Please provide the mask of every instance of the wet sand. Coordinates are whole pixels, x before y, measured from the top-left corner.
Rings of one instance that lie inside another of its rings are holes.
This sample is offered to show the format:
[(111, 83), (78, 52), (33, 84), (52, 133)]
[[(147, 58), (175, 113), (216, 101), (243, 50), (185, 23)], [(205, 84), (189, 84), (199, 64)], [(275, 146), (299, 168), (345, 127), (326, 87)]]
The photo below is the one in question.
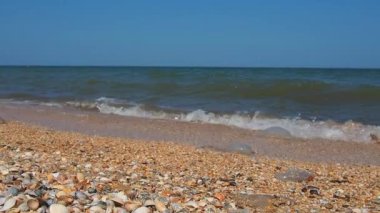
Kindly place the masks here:
[(276, 136), (258, 131), (254, 131), (220, 125), (182, 122), (178, 121), (141, 118), (101, 114), (97, 112), (83, 111), (70, 108), (64, 108), (41, 106), (29, 106), (18, 104), (0, 104), (0, 116), (6, 120), (23, 122), (42, 126), (58, 130), (77, 132), (93, 135), (118, 137), (143, 140), (156, 141), (167, 141), (224, 151), (231, 151), (236, 148), (235, 144), (242, 145), (247, 145), (251, 147), (256, 156), (263, 156), (285, 160), (292, 160), (312, 162), (341, 163), (355, 165), (380, 165), (380, 157), (379, 159), (380, 148), (380, 144), (366, 144), (342, 141), (312, 140), (306, 140)]

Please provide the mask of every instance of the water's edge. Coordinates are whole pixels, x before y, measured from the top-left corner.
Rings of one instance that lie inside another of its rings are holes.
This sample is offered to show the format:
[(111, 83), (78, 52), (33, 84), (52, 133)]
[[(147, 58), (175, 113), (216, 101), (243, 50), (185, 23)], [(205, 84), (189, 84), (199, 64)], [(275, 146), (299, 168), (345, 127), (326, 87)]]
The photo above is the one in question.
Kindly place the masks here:
[(193, 145), (197, 147), (205, 147), (214, 148), (218, 150), (233, 151), (250, 148), (254, 155), (266, 156), (274, 158), (314, 162), (343, 163), (351, 164), (380, 165), (380, 160), (377, 155), (380, 153), (380, 146), (377, 144), (356, 143), (344, 141), (336, 141), (316, 139), (310, 139), (306, 140), (280, 135), (276, 135), (266, 132), (255, 131), (222, 125), (190, 122), (183, 122), (174, 120), (142, 118), (126, 116), (109, 115), (91, 111), (83, 111), (72, 108), (61, 108), (42, 106), (33, 106), (0, 104), (0, 117), (10, 121), (19, 121), (51, 128), (58, 130), (78, 132), (93, 135), (119, 137), (135, 139), (141, 139), (147, 141), (169, 141)]

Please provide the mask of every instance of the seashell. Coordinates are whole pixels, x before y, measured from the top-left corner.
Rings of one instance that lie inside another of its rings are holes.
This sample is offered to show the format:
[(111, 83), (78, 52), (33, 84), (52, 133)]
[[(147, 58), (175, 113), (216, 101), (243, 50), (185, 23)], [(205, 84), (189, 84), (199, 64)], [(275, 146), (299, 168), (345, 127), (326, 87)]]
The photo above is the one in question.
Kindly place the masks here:
[(69, 211), (67, 207), (61, 204), (52, 204), (51, 206), (50, 204), (49, 211), (49, 212), (54, 213), (52, 212), (57, 213), (69, 213)]
[(0, 210), (0, 212), (6, 211), (12, 208), (16, 205), (16, 200), (17, 202), (16, 198), (12, 197), (11, 198), (5, 201), (4, 205)]
[(99, 206), (92, 206), (89, 210), (90, 213), (105, 213), (106, 211), (102, 208)]
[(103, 183), (108, 183), (112, 182), (112, 180), (108, 178), (104, 177), (102, 177), (98, 180)]
[(18, 206), (18, 208), (21, 212), (25, 212), (29, 211), (29, 208), (26, 202), (23, 203)]
[(171, 207), (174, 211), (175, 212), (179, 212), (184, 209), (183, 208), (181, 205), (182, 204), (174, 203), (169, 204), (171, 205)]
[(127, 201), (125, 205), (124, 206), (127, 211), (131, 212), (135, 210), (142, 205), (141, 203), (137, 202)]
[(141, 208), (137, 208), (137, 209), (132, 212), (134, 213), (151, 213), (151, 210), (149, 208), (145, 207), (139, 207)]
[(80, 191), (76, 191), (74, 195), (75, 197), (76, 198), (81, 200), (86, 199), (89, 197), (84, 193)]
[(200, 206), (194, 201), (190, 201), (186, 203), (185, 202), (185, 206), (193, 208), (197, 208)]
[(91, 188), (88, 188), (87, 192), (91, 194), (93, 194), (97, 192), (96, 188), (95, 188), (89, 187)]
[(202, 200), (198, 202), (198, 205), (201, 207), (205, 207), (207, 204), (208, 203), (204, 200)]
[(101, 209), (106, 209), (107, 207), (107, 203), (101, 200), (97, 200), (93, 201), (90, 205), (91, 206), (97, 206), (103, 208)]
[(5, 203), (6, 199), (5, 197), (0, 197), (0, 205), (3, 205)]
[(73, 207), (71, 211), (74, 213), (81, 213), (82, 211), (78, 208), (74, 207), (74, 209)]
[(218, 212), (218, 211), (215, 206), (209, 205), (205, 207), (204, 212), (207, 213), (214, 213)]
[(127, 213), (127, 211), (125, 209), (117, 207), (117, 208), (114, 209), (114, 213)]
[(32, 210), (37, 210), (39, 206), (39, 201), (36, 199), (29, 199), (27, 202), (28, 207)]
[(76, 177), (79, 182), (83, 182), (85, 179), (85, 177), (83, 173), (77, 173)]
[(218, 199), (218, 200), (223, 202), (225, 199), (225, 195), (221, 193), (215, 193), (214, 197)]
[(8, 187), (7, 193), (12, 196), (17, 196), (19, 193), (19, 189), (18, 189), (14, 187), (10, 187), (9, 189)]
[(155, 206), (155, 202), (152, 200), (147, 200), (144, 202), (144, 206), (148, 207)]
[(169, 199), (165, 197), (158, 197), (155, 199), (155, 203), (157, 201), (163, 203), (164, 205), (168, 205), (169, 203)]
[(7, 168), (3, 167), (1, 167), (0, 170), (1, 174), (4, 176), (9, 174), (9, 170)]
[(67, 196), (66, 192), (62, 191), (58, 191), (55, 196), (59, 199)]
[(37, 209), (37, 213), (46, 213), (47, 212), (47, 208), (44, 206), (40, 207), (42, 208)]
[(166, 205), (162, 202), (157, 199), (155, 201), (155, 205), (156, 209), (160, 212), (165, 212), (163, 211), (167, 210)]
[(120, 207), (124, 205), (124, 204), (128, 199), (128, 198), (124, 193), (120, 192), (118, 193), (116, 193), (110, 194), (110, 200), (112, 200), (118, 208), (119, 207)]

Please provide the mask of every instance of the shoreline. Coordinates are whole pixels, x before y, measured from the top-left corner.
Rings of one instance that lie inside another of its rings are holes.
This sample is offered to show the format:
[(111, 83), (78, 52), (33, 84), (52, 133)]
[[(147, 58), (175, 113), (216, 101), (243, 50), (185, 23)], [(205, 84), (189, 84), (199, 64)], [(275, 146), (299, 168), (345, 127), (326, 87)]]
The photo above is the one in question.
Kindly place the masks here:
[[(193, 146), (165, 141), (154, 141), (86, 135), (78, 133), (53, 130), (33, 125), (12, 121), (5, 124), (0, 124), (0, 148), (1, 176), (0, 191), (8, 193), (10, 187), (18, 187), (19, 182), (5, 181), (10, 174), (24, 179), (21, 174), (13, 171), (24, 171), (41, 181), (55, 197), (51, 202), (60, 204), (72, 212), (84, 212), (97, 207), (100, 213), (112, 207), (121, 212), (123, 208), (142, 208), (148, 212), (155, 209), (161, 212), (205, 212), (251, 212), (255, 211), (266, 212), (297, 210), (349, 211), (354, 212), (380, 210), (380, 186), (378, 181), (380, 176), (380, 167), (368, 165), (365, 166), (306, 162), (272, 159), (267, 157), (243, 155), (197, 148)], [(97, 204), (93, 207), (81, 203), (78, 192), (85, 193), (86, 202), (93, 203), (100, 198), (106, 201), (104, 205)], [(40, 203), (40, 208), (53, 208), (43, 203)], [(18, 194), (27, 193), (21, 187)], [(93, 188), (97, 189), (97, 193), (89, 193)], [(111, 200), (114, 207), (109, 206)]]
[(182, 144), (230, 152), (235, 151), (247, 153), (251, 151), (256, 156), (263, 156), (283, 160), (292, 160), (308, 162), (339, 163), (354, 165), (380, 165), (380, 159), (377, 157), (380, 152), (380, 148), (379, 144), (369, 144), (341, 141), (331, 141), (319, 139), (313, 139), (307, 140), (268, 134), (264, 132), (242, 129), (235, 127), (213, 124), (194, 123), (171, 120), (166, 120), (143, 118), (120, 116), (109, 114), (102, 114), (97, 112), (83, 111), (71, 108), (59, 108), (44, 106), (34, 106), (22, 105), (0, 104), (0, 117), (10, 121), (18, 121), (33, 125), (37, 125), (57, 130), (83, 133), (90, 135), (106, 136), (153, 141), (170, 141)]

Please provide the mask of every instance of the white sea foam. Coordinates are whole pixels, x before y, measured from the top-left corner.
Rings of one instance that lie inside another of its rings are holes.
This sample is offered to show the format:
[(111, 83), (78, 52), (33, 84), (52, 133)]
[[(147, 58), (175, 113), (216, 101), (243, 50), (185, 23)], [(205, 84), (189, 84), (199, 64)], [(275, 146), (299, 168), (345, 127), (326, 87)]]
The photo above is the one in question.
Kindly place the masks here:
[(228, 125), (246, 129), (257, 130), (264, 130), (273, 127), (279, 127), (288, 131), (292, 136), (305, 139), (314, 139), (318, 138), (323, 139), (348, 141), (370, 143), (371, 139), (370, 134), (380, 135), (380, 126), (374, 126), (364, 125), (350, 121), (342, 124), (328, 121), (310, 121), (297, 118), (290, 119), (288, 118), (266, 118), (258, 116), (258, 112), (256, 115), (252, 116), (236, 114), (227, 115), (218, 115), (213, 113), (209, 113), (202, 110), (197, 110), (189, 113), (175, 114), (167, 113), (162, 111), (156, 112), (143, 110), (140, 106), (127, 107), (129, 108), (112, 106), (102, 103), (96, 106), (101, 113), (122, 115), (127, 116), (162, 119), (172, 119), (189, 122), (200, 122), (204, 123)]
[[(74, 107), (89, 109), (97, 109), (100, 113), (147, 118), (160, 119), (172, 119), (187, 122), (197, 122), (233, 126), (246, 129), (255, 130), (265, 130), (272, 127), (278, 127), (287, 131), (294, 137), (306, 139), (326, 139), (334, 141), (339, 140), (356, 142), (371, 143), (371, 133), (380, 137), (380, 126), (365, 125), (350, 121), (343, 123), (338, 123), (331, 121), (312, 121), (300, 119), (299, 117), (293, 118), (271, 118), (260, 116), (260, 112), (254, 115), (240, 114), (239, 113), (221, 115), (201, 110), (197, 110), (187, 113), (170, 113), (163, 111), (152, 111), (146, 110), (140, 105), (115, 99), (102, 97), (93, 102), (66, 102), (64, 105)], [(32, 101), (13, 101), (2, 99), (0, 102), (8, 103), (27, 104), (37, 104)], [(38, 104), (53, 107), (59, 107), (63, 106), (62, 104), (51, 102)]]

